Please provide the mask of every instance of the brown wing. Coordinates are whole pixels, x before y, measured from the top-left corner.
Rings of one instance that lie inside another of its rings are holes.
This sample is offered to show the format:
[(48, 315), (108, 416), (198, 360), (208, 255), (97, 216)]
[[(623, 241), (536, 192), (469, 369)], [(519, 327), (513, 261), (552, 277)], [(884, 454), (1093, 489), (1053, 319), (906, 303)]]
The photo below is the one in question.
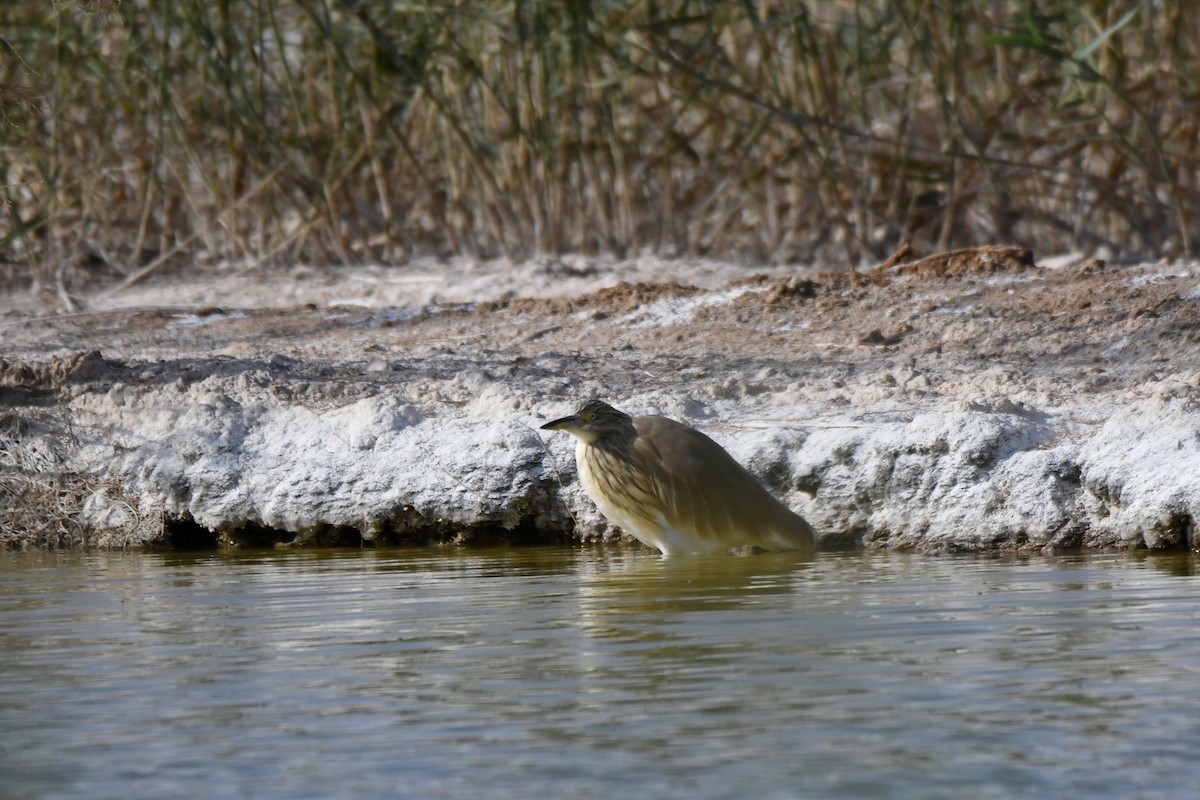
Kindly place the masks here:
[(644, 416), (635, 418), (634, 425), (639, 435), (634, 446), (634, 452), (653, 481), (663, 506), (667, 523), (676, 530), (704, 543), (718, 542), (727, 547), (754, 546), (769, 550), (811, 549), (814, 545), (814, 532), (806, 522), (773, 497), (760, 483), (713, 440), (692, 428), (664, 417)]

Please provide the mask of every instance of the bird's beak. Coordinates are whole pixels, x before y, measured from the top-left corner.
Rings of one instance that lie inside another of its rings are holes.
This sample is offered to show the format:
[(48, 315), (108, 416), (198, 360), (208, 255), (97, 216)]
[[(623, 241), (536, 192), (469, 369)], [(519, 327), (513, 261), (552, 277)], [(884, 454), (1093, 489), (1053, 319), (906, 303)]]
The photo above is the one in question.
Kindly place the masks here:
[(544, 430), (558, 430), (575, 428), (582, 422), (577, 415), (570, 415), (548, 422), (540, 427)]

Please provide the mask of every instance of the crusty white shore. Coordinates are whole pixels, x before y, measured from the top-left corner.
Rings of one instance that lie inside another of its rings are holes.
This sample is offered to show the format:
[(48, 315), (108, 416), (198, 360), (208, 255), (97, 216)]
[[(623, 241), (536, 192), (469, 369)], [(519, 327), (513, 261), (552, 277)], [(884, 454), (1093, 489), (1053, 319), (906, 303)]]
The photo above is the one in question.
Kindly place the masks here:
[(91, 546), (162, 544), (183, 527), (236, 542), (465, 541), (481, 537), (596, 539), (614, 535), (576, 486), (570, 438), (540, 433), (536, 426), (595, 395), (630, 413), (660, 413), (684, 420), (716, 438), (817, 529), (824, 545), (969, 550), (1200, 545), (1200, 266), (1173, 264), (1107, 266), (1070, 259), (1030, 268), (891, 272), (862, 280), (791, 267), (764, 269), (640, 259), (627, 262), (458, 263), (234, 275), (203, 282), (161, 281), (94, 301), (73, 315), (30, 310), (35, 297), (9, 297), (1, 323), (0, 413), (38, 424), (8, 425), (1, 443), (8, 472), (68, 474), (82, 487), (75, 520)]

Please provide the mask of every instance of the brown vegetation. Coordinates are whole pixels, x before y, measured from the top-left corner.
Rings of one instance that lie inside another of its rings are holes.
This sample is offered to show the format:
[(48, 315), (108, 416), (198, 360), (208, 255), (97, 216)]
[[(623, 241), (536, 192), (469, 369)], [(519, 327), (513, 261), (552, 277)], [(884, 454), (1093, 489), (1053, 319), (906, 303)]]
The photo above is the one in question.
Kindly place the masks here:
[(1191, 255), (1196, 246), (1198, 81), (1192, 45), (1200, 35), (1200, 7), (1190, 3), (1006, 2), (573, 2), (479, 0), (382, 4), (327, 0), (263, 0), (137, 4), (98, 0), (85, 3), (8, 3), (0, 13), (0, 203), (0, 259), (7, 276), (57, 290), (64, 303), (129, 283), (165, 266), (402, 262), (418, 255), (524, 258), (559, 253), (707, 256), (758, 262), (876, 263), (907, 241), (927, 252), (1005, 241), (1048, 252), (1085, 249), (1113, 259)]

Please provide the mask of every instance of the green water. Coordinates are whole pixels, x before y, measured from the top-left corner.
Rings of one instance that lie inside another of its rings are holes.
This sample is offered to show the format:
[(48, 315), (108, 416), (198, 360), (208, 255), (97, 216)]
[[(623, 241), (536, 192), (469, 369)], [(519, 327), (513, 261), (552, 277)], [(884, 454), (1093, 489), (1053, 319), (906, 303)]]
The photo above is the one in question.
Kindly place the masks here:
[(454, 798), (1189, 797), (1200, 791), (1200, 597), (1195, 558), (1112, 555), (1022, 559), (840, 554), (662, 559), (638, 549), (540, 549), (289, 552), (188, 556), (133, 554), (0, 554), (0, 798)]

